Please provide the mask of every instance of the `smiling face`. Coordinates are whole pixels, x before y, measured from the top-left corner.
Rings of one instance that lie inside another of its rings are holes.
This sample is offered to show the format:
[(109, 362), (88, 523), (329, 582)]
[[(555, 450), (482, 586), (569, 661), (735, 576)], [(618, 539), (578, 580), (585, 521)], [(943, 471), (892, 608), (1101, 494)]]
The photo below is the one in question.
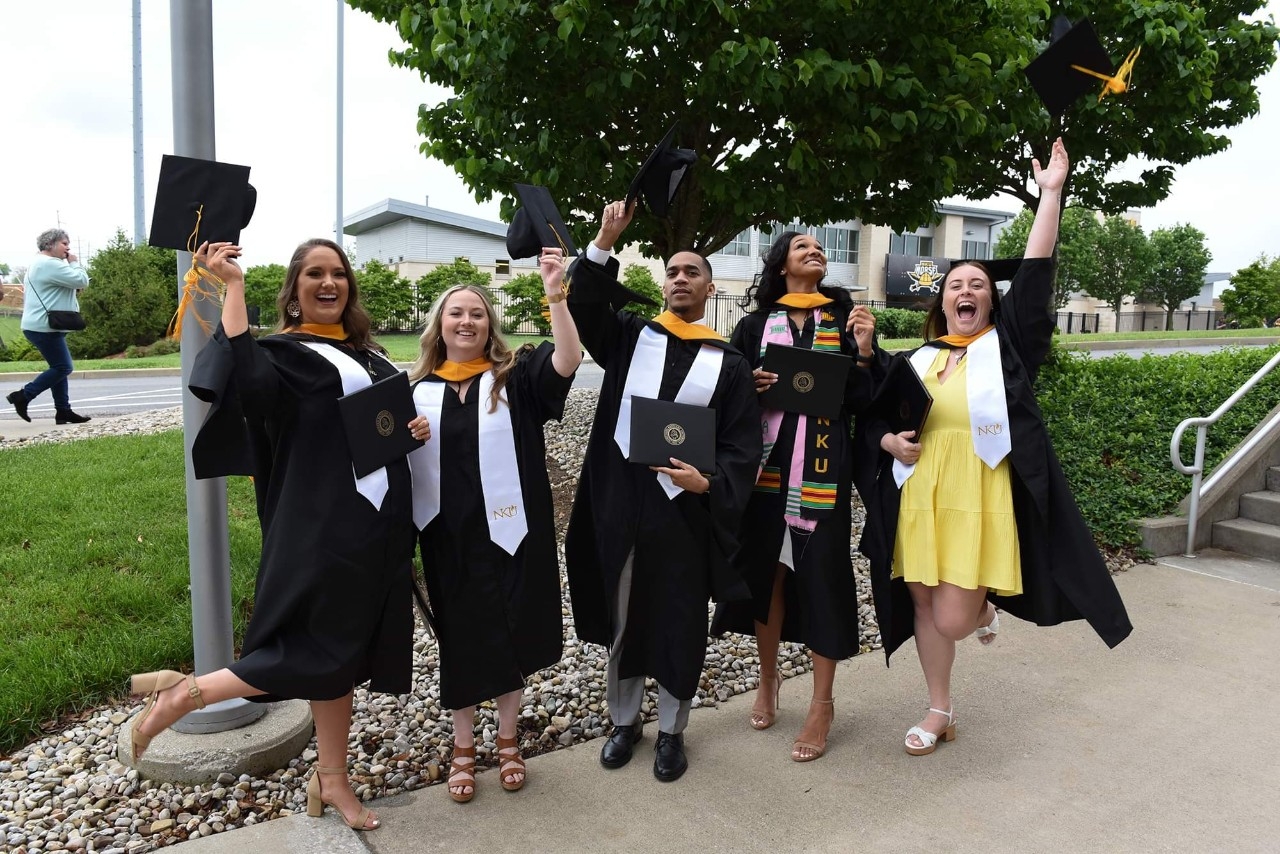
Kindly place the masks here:
[(454, 362), (463, 362), (484, 357), (489, 340), (490, 326), (488, 310), (482, 298), (471, 290), (459, 290), (448, 297), (441, 312), (441, 340), (444, 344), (447, 358)]
[(310, 249), (302, 260), (296, 286), (296, 295), (301, 311), (300, 319), (303, 323), (324, 324), (341, 324), (348, 300), (350, 284), (348, 280), (346, 266), (337, 252), (327, 246), (317, 246)]
[(714, 291), (714, 285), (701, 256), (692, 252), (678, 252), (668, 261), (663, 288), (663, 295), (671, 312), (687, 322), (703, 318), (706, 300)]
[(988, 326), (992, 321), (992, 283), (984, 271), (972, 265), (963, 265), (952, 269), (946, 277), (942, 297), (942, 307), (946, 320), (948, 334), (972, 335)]
[(806, 284), (813, 286), (825, 276), (827, 269), (827, 259), (821, 244), (815, 237), (804, 233), (792, 238), (784, 263), (783, 272), (787, 281), (789, 291), (795, 290), (797, 286)]

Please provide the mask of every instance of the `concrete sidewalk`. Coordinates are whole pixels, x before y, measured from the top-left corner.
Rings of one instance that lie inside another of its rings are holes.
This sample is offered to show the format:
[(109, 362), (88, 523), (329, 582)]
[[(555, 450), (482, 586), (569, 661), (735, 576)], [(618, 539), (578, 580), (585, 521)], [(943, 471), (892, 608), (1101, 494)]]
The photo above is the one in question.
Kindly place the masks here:
[(693, 714), (686, 739), (691, 769), (679, 782), (662, 785), (651, 776), (653, 724), (629, 767), (607, 772), (598, 764), (599, 740), (529, 760), (529, 782), (521, 793), (504, 793), (495, 770), (481, 772), (474, 802), (455, 805), (442, 784), (375, 802), (384, 827), (370, 834), (354, 834), (329, 811), (322, 822), (297, 816), (182, 844), (185, 854), (372, 851), (378, 854), (519, 850), (535, 852), (635, 851), (650, 848), (674, 851), (1026, 852), (1276, 851), (1280, 834), (1280, 773), (1275, 764), (1271, 722), (1280, 704), (1280, 572), (1234, 581), (1230, 561), (1207, 559), (1200, 572), (1143, 564), (1116, 578), (1136, 628), (1132, 637), (1110, 652), (1082, 622), (1043, 630), (1009, 617), (995, 646), (961, 643), (956, 668), (957, 740), (928, 757), (908, 757), (900, 741), (926, 707), (923, 680), (910, 644), (896, 654), (890, 670), (879, 651), (839, 665), (836, 688), (836, 718), (825, 758), (805, 765), (789, 760), (790, 744), (803, 720), (811, 685), (809, 677), (785, 681), (778, 724), (759, 734), (746, 723), (753, 694)]

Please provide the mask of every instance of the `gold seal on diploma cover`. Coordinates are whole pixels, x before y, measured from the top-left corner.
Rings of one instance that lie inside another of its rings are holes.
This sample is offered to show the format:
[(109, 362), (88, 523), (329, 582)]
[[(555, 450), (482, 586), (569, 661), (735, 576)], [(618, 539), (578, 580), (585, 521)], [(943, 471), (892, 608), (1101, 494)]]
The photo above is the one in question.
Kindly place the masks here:
[(792, 385), (796, 392), (803, 393), (807, 393), (814, 389), (815, 383), (815, 379), (811, 373), (804, 371), (799, 371), (793, 376)]
[(680, 445), (686, 440), (686, 433), (683, 427), (678, 424), (673, 423), (667, 425), (664, 429), (664, 438), (669, 445), (676, 446)]
[(393, 433), (395, 426), (395, 421), (390, 411), (386, 410), (382, 410), (377, 413), (375, 421), (375, 426), (379, 435), (383, 437), (388, 437)]

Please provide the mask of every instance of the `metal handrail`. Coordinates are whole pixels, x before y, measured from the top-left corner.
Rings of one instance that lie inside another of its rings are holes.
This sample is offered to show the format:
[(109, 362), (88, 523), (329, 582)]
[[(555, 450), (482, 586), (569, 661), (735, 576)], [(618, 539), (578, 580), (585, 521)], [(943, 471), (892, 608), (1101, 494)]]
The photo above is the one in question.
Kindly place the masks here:
[[(1280, 412), (1265, 421), (1253, 435), (1215, 470), (1207, 482), (1202, 483), (1205, 447), (1208, 428), (1219, 420), (1245, 394), (1253, 388), (1280, 363), (1280, 351), (1274, 356), (1240, 387), (1209, 416), (1184, 419), (1173, 432), (1170, 445), (1170, 456), (1173, 467), (1178, 471), (1193, 477), (1189, 506), (1186, 556), (1194, 556), (1194, 545), (1198, 522), (1198, 500), (1232, 470), (1238, 461), (1280, 426)], [(1180, 454), (1183, 433), (1191, 427), (1195, 427), (1197, 431), (1194, 461), (1189, 467), (1182, 462)]]

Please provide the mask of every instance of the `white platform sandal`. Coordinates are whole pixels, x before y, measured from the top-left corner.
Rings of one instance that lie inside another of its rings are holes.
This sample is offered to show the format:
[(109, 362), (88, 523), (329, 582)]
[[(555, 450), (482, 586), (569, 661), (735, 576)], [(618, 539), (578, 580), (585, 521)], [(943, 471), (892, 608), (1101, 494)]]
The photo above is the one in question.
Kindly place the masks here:
[[(908, 732), (904, 741), (905, 750), (908, 754), (918, 756), (929, 755), (935, 751), (939, 739), (946, 742), (954, 741), (956, 732), (956, 723), (952, 712), (930, 707), (928, 711), (945, 716), (948, 720), (948, 724), (942, 732), (937, 734), (925, 730), (919, 726), (913, 726)], [(909, 740), (914, 734), (921, 742), (920, 746), (913, 745)]]
[(984, 646), (993, 643), (1000, 630), (998, 611), (992, 604), (993, 614), (993, 619), (985, 626), (978, 626), (975, 630), (974, 635)]

